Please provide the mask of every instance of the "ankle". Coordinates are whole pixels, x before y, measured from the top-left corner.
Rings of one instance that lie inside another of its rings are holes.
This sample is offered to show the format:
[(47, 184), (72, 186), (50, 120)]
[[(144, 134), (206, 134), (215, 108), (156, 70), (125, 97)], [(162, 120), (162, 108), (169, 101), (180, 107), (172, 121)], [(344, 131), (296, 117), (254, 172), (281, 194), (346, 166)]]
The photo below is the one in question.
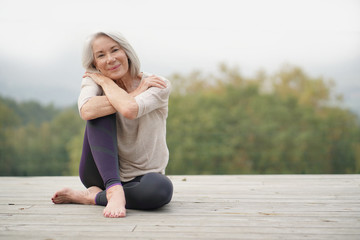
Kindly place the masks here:
[(96, 205), (96, 198), (99, 192), (100, 193), (102, 191), (101, 189), (95, 186), (93, 186), (91, 187), (86, 190), (87, 192), (86, 196), (87, 198), (88, 204), (92, 205)]
[(115, 197), (118, 199), (119, 198), (123, 200), (124, 202), (125, 200), (125, 196), (124, 191), (122, 185), (116, 185), (111, 187), (106, 190), (106, 197), (108, 201), (112, 198)]
[(122, 185), (114, 185), (112, 186), (108, 188), (107, 187), (106, 194), (107, 197), (112, 195), (118, 192), (122, 192), (123, 194), (123, 189)]
[(122, 188), (122, 184), (119, 182), (115, 183), (114, 183), (107, 187), (106, 186), (106, 191), (107, 191), (112, 188), (117, 186), (121, 186)]

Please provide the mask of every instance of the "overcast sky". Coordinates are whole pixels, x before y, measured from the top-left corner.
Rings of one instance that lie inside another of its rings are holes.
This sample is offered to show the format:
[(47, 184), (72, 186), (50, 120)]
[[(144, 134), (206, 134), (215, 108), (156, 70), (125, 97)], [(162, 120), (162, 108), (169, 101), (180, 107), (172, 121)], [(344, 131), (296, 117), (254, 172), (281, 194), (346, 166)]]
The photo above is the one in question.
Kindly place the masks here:
[[(98, 30), (116, 30), (122, 32), (132, 44), (139, 56), (142, 63), (142, 70), (167, 76), (174, 72), (186, 73), (196, 69), (216, 73), (219, 62), (225, 62), (232, 66), (238, 66), (244, 75), (251, 75), (261, 68), (272, 74), (286, 62), (301, 67), (312, 76), (316, 77), (321, 75), (327, 78), (334, 78), (337, 83), (338, 91), (343, 92), (347, 101), (360, 100), (360, 0), (354, 0), (188, 0), (175, 1), (167, 0), (105, 0), (101, 1), (89, 0), (0, 0), (0, 93), (18, 99), (35, 99), (46, 103), (53, 102), (60, 105), (75, 103), (83, 70), (81, 66), (81, 53), (84, 40), (91, 33)], [(350, 103), (353, 108), (360, 105)]]

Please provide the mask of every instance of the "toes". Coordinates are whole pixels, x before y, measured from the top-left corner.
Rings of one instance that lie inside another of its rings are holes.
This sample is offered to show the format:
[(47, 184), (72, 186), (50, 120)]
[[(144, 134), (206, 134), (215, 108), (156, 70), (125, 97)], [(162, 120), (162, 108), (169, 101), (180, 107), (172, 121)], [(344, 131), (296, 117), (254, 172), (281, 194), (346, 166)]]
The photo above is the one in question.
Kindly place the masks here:
[(115, 211), (111, 211), (110, 216), (110, 218), (116, 218), (116, 212)]
[(117, 218), (117, 211), (112, 211), (110, 215), (111, 218)]
[(104, 209), (103, 213), (104, 217), (110, 217), (110, 213), (106, 210), (108, 209)]
[(120, 209), (118, 210), (114, 210), (110, 211), (106, 209), (104, 209), (103, 214), (104, 217), (111, 218), (116, 218), (125, 217), (126, 215), (126, 214), (125, 210)]
[(116, 213), (116, 217), (120, 218), (121, 217), (125, 217), (126, 216), (126, 212), (125, 209), (119, 209)]
[(55, 202), (55, 201), (58, 196), (57, 194), (54, 194), (51, 199), (54, 204)]
[(120, 209), (122, 210), (119, 209), (116, 213), (116, 217), (125, 217), (125, 213), (124, 210)]
[(119, 216), (120, 217), (125, 217), (126, 215), (126, 210), (124, 209), (120, 211)]

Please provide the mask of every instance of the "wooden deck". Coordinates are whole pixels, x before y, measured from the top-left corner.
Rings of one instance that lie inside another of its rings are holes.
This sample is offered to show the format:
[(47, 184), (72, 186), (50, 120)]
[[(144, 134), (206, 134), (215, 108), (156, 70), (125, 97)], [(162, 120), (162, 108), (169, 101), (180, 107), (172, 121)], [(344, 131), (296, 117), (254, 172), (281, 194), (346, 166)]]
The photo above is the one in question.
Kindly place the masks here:
[(360, 175), (240, 175), (232, 176), (171, 176), (174, 186), (174, 194), (172, 202), (161, 210), (153, 211), (142, 211), (128, 210), (126, 219), (107, 219), (102, 216), (103, 207), (78, 205), (53, 205), (50, 198), (55, 191), (65, 186), (79, 189), (83, 189), (78, 177), (0, 177), (0, 239), (101, 239), (232, 239), (360, 239)]

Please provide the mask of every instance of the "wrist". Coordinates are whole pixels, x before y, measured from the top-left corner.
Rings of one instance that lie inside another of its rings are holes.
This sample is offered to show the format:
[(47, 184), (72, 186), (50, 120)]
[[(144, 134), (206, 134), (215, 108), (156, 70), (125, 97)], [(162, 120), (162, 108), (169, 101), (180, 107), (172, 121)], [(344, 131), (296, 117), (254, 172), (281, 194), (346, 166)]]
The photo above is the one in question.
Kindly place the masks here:
[(107, 77), (104, 77), (100, 78), (100, 79), (98, 83), (101, 87), (102, 87), (110, 83), (110, 82), (114, 82), (109, 78)]
[(129, 93), (130, 96), (135, 98), (136, 96), (140, 94), (138, 90), (139, 89), (135, 89), (133, 92)]

